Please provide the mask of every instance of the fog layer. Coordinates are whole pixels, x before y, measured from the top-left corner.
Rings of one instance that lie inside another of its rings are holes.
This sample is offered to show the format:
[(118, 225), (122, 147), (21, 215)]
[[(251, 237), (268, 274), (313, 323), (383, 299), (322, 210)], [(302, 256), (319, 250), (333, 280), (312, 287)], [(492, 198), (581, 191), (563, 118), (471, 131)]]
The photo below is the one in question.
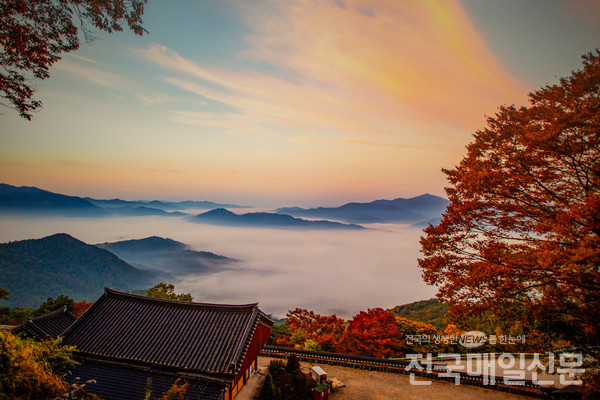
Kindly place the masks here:
[(184, 218), (170, 217), (80, 218), (23, 218), (2, 216), (0, 220), (0, 242), (38, 238), (61, 232), (69, 234), (89, 244), (142, 238), (154, 235), (170, 238), (188, 244), (193, 250), (208, 251), (240, 260), (221, 272), (207, 274), (182, 276), (175, 282), (177, 292), (190, 292), (198, 302), (247, 303), (258, 302), (262, 310), (278, 317), (284, 316), (286, 311), (297, 307), (306, 308), (322, 313), (335, 313), (347, 319), (359, 311), (375, 307), (391, 308), (396, 305), (432, 297), (436, 291), (422, 281), (417, 263), (421, 230), (407, 225), (366, 225), (373, 229), (359, 231), (331, 230), (295, 230), (224, 227), (189, 223)]

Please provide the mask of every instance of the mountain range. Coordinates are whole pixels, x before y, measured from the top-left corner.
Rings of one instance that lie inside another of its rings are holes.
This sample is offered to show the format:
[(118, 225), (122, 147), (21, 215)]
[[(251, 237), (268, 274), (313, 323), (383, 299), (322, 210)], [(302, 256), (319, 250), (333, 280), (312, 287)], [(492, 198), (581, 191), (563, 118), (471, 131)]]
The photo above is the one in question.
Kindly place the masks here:
[(46, 212), (61, 216), (65, 215), (74, 216), (102, 216), (107, 214), (104, 210), (79, 197), (62, 195), (33, 187), (17, 187), (0, 183), (0, 212), (21, 213), (34, 214)]
[(185, 244), (168, 238), (154, 237), (93, 245), (87, 244), (65, 233), (61, 233), (38, 239), (31, 239), (0, 244), (0, 286), (10, 292), (10, 299), (1, 304), (16, 307), (37, 307), (49, 297), (56, 297), (63, 294), (77, 300), (96, 300), (102, 293), (105, 286), (128, 291), (142, 291), (151, 287), (160, 281), (167, 282), (180, 275), (208, 273), (223, 269), (237, 260), (205, 251), (193, 251)]
[(322, 220), (315, 221), (302, 219), (283, 214), (262, 212), (241, 214), (237, 214), (222, 208), (218, 208), (189, 218), (190, 221), (195, 222), (216, 225), (246, 227), (273, 228), (291, 228), (314, 229), (347, 229), (356, 230), (365, 228), (359, 225), (342, 223)]
[(207, 210), (221, 207), (224, 208), (231, 208), (235, 209), (250, 208), (249, 206), (244, 206), (232, 204), (224, 204), (207, 201), (191, 201), (191, 200), (176, 202), (161, 201), (157, 200), (147, 201), (129, 201), (118, 199), (105, 200), (86, 197), (84, 199), (97, 206), (104, 208), (110, 208), (131, 207), (136, 208), (140, 207), (156, 209), (165, 211), (197, 209), (207, 209)]
[(85, 299), (89, 301), (95, 300), (102, 294), (104, 286), (124, 290), (146, 289), (159, 282), (152, 272), (138, 270), (108, 251), (85, 243), (67, 234), (61, 233), (38, 239), (23, 240), (0, 244), (0, 286), (8, 290), (10, 294), (9, 306), (30, 307), (37, 307), (49, 297), (56, 297), (62, 294), (67, 295), (77, 301)]
[(399, 198), (392, 200), (378, 200), (367, 203), (350, 203), (337, 207), (323, 207), (307, 209), (298, 207), (290, 207), (280, 208), (274, 211), (278, 213), (298, 217), (319, 218), (335, 220), (351, 223), (410, 223), (422, 225), (439, 218), (449, 203), (446, 199), (429, 194), (425, 194), (417, 197), (407, 199)]
[[(232, 204), (221, 204), (208, 201), (190, 201), (172, 202), (155, 200), (149, 201), (132, 201), (117, 199), (103, 200), (86, 197), (69, 196), (48, 191), (33, 187), (18, 187), (0, 183), (0, 214), (22, 214), (27, 215), (84, 217), (131, 216), (186, 216), (190, 215), (177, 210), (204, 209), (212, 210), (189, 218), (189, 221), (228, 226), (302, 228), (319, 229), (363, 229), (357, 224), (376, 223), (410, 223), (417, 227), (423, 227), (430, 223), (437, 223), (449, 202), (443, 198), (428, 194), (406, 199), (378, 200), (367, 203), (351, 202), (338, 207), (325, 207), (311, 208), (289, 207), (279, 208), (270, 213), (256, 213), (236, 214), (226, 209), (249, 207)], [(316, 221), (302, 218), (319, 219)]]
[(181, 275), (207, 273), (223, 270), (229, 264), (237, 261), (237, 260), (205, 251), (196, 251), (189, 249), (186, 244), (167, 238), (153, 236), (147, 238), (121, 241), (117, 242), (97, 244), (96, 246), (109, 251), (123, 260), (140, 269), (151, 271), (162, 279), (170, 281), (172, 277)]
[(211, 209), (217, 207), (240, 208), (247, 207), (230, 204), (222, 204), (206, 201), (194, 201), (168, 202), (155, 200), (149, 201), (130, 201), (117, 199), (107, 200), (101, 200), (88, 197), (84, 198), (75, 196), (69, 196), (48, 191), (34, 187), (18, 187), (6, 184), (0, 183), (0, 213), (81, 217), (132, 216), (180, 216), (189, 215), (178, 211), (169, 212), (166, 210)]

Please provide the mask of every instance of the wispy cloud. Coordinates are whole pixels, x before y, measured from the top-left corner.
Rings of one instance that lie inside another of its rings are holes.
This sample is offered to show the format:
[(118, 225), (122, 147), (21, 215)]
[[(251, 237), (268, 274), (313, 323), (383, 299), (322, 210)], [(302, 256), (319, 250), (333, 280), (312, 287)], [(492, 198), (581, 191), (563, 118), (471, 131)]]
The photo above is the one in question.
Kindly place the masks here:
[(365, 140), (358, 139), (354, 139), (350, 138), (352, 139), (345, 139), (344, 142), (345, 143), (361, 145), (380, 147), (395, 148), (409, 149), (413, 149), (417, 147), (414, 146), (405, 144), (383, 143), (376, 142)]
[(65, 55), (65, 57), (69, 58), (73, 58), (78, 60), (83, 61), (87, 63), (98, 65), (102, 65), (103, 63), (96, 60), (91, 59), (77, 54), (70, 53)]
[(495, 109), (499, 102), (518, 100), (522, 95), (522, 87), (498, 63), (482, 41), (458, 1), (433, 2), (429, 1), (414, 2), (350, 0), (342, 3), (333, 1), (269, 2), (268, 12), (263, 8), (246, 7), (245, 13), (256, 32), (248, 39), (252, 46), (248, 53), (256, 59), (293, 70), (317, 82), (326, 83), (341, 95), (349, 96), (363, 113), (368, 113), (399, 122), (403, 120), (434, 120), (468, 126), (484, 112)]
[(223, 129), (228, 133), (258, 131), (265, 131), (265, 128), (254, 122), (250, 121), (239, 114), (227, 113), (199, 112), (193, 112), (178, 110), (169, 110), (170, 120), (177, 123)]
[(77, 75), (95, 84), (115, 89), (121, 89), (130, 86), (129, 81), (120, 75), (108, 72), (101, 69), (80, 63), (75, 62), (70, 59), (63, 59), (52, 68), (62, 71), (71, 75)]
[[(524, 95), (523, 87), (501, 67), (479, 37), (458, 1), (432, 2), (361, 1), (356, 0), (342, 3), (330, 1), (278, 2), (264, 1), (261, 6), (238, 4), (253, 32), (248, 38), (249, 47), (244, 55), (256, 61), (269, 64), (283, 71), (279, 78), (256, 70), (236, 71), (204, 67), (163, 46), (155, 44), (137, 53), (142, 57), (179, 75), (164, 78), (168, 83), (204, 98), (223, 103), (239, 111), (240, 115), (224, 114), (219, 117), (228, 123), (251, 120), (253, 125), (258, 123), (334, 132), (357, 132), (364, 137), (380, 133), (393, 134), (400, 125), (409, 130), (419, 130), (437, 125), (451, 124), (471, 129), (481, 122), (483, 114), (490, 114), (502, 103), (520, 101)], [(354, 143), (369, 144), (369, 140), (358, 139)], [(214, 127), (214, 119), (206, 119)]]
[(136, 93), (136, 98), (145, 104), (149, 105), (153, 105), (162, 104), (170, 101), (171, 97), (166, 95), (157, 93), (149, 95), (148, 95), (141, 93)]
[(323, 144), (332, 145), (347, 144), (387, 148), (406, 149), (414, 149), (419, 148), (418, 146), (396, 143), (391, 143), (377, 142), (355, 138), (333, 139), (326, 139), (318, 137), (306, 136), (299, 136), (297, 137), (290, 137), (286, 140), (290, 142), (300, 144), (316, 144), (325, 145)]

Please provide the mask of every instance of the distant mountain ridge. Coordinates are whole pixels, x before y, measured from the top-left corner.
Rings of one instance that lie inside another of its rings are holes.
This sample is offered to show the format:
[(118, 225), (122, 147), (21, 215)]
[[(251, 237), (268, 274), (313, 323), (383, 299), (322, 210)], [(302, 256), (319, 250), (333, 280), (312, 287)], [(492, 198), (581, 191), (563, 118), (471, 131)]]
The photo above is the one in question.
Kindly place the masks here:
[[(33, 187), (18, 187), (0, 183), (0, 213), (52, 216), (87, 217), (132, 216), (188, 216), (189, 214), (174, 210), (207, 209), (212, 210), (193, 217), (190, 221), (232, 226), (240, 226), (333, 229), (364, 229), (356, 224), (376, 223), (407, 223), (417, 227), (423, 227), (438, 222), (449, 201), (443, 198), (428, 194), (406, 199), (378, 200), (367, 203), (351, 202), (338, 207), (321, 207), (308, 209), (297, 207), (278, 208), (273, 213), (249, 213), (237, 215), (225, 208), (250, 208), (233, 204), (221, 204), (208, 201), (186, 201), (174, 202), (154, 200), (148, 201), (132, 201), (117, 199), (103, 200), (86, 197), (69, 196), (48, 191)], [(312, 221), (301, 218), (317, 219), (321, 221)]]
[(117, 199), (107, 200), (99, 200), (88, 197), (84, 198), (75, 196), (69, 196), (48, 191), (34, 187), (18, 187), (6, 184), (0, 182), (0, 213), (81, 217), (133, 216), (184, 216), (188, 214), (177, 211), (170, 212), (167, 210), (206, 209), (225, 206), (232, 208), (243, 208), (247, 207), (230, 204), (224, 205), (208, 201), (197, 201), (167, 202), (155, 200), (149, 201), (129, 201)]
[(67, 234), (61, 233), (38, 239), (31, 239), (0, 244), (0, 286), (10, 291), (10, 300), (1, 302), (10, 306), (29, 307), (36, 307), (48, 298), (64, 294), (77, 301), (82, 300), (95, 301), (103, 292), (104, 287), (126, 290), (146, 289), (157, 283), (155, 276), (150, 272), (138, 270), (109, 251), (85, 243)]
[(189, 218), (190, 221), (195, 222), (218, 225), (244, 227), (284, 228), (324, 229), (349, 229), (356, 230), (365, 228), (359, 225), (342, 223), (322, 220), (316, 221), (306, 220), (283, 214), (262, 212), (241, 214), (237, 214), (222, 208), (218, 208)]
[(228, 264), (238, 261), (231, 258), (205, 251), (196, 251), (189, 249), (186, 244), (167, 238), (153, 236), (147, 238), (97, 244), (96, 246), (111, 252), (127, 262), (141, 269), (150, 270), (164, 279), (170, 279), (175, 276), (222, 271)]
[(95, 205), (105, 208), (112, 208), (129, 206), (130, 207), (140, 207), (157, 209), (165, 211), (176, 210), (203, 209), (226, 208), (251, 208), (248, 206), (244, 206), (232, 204), (224, 204), (207, 201), (195, 201), (189, 200), (176, 202), (160, 201), (159, 200), (145, 201), (141, 200), (137, 201), (130, 201), (118, 199), (103, 200), (85, 197), (86, 200)]
[(73, 196), (68, 196), (47, 191), (33, 187), (17, 187), (0, 183), (0, 212), (10, 212), (37, 213), (47, 211), (57, 215), (90, 216), (102, 216), (107, 214), (104, 210), (79, 197)]
[(322, 218), (342, 221), (350, 223), (422, 223), (439, 218), (449, 203), (446, 199), (429, 194), (426, 194), (408, 199), (400, 198), (392, 200), (377, 200), (367, 203), (348, 203), (339, 207), (322, 207), (307, 209), (296, 207), (286, 207), (275, 210), (276, 213), (291, 215), (297, 217)]

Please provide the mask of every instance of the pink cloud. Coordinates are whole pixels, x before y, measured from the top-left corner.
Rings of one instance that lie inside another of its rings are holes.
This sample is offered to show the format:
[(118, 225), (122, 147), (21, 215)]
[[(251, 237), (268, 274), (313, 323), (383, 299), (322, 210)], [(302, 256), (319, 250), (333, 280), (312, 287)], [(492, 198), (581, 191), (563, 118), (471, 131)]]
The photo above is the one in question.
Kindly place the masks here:
[[(288, 2), (266, 2), (260, 7), (240, 5), (254, 33), (247, 38), (249, 46), (244, 56), (267, 62), (288, 73), (293, 78), (287, 79), (270, 76), (257, 70), (235, 71), (206, 68), (163, 46), (155, 45), (140, 52), (141, 56), (173, 72), (180, 73), (186, 77), (166, 77), (166, 81), (180, 88), (228, 105), (240, 111), (242, 116), (236, 115), (234, 123), (246, 119), (255, 124), (265, 124), (339, 132), (353, 131), (366, 135), (395, 132), (400, 125), (407, 129), (434, 132), (436, 126), (448, 124), (474, 130), (483, 120), (483, 115), (493, 113), (499, 104), (522, 101), (525, 93), (523, 87), (500, 66), (478, 35), (458, 2), (407, 2), (385, 1), (374, 2), (355, 0), (340, 6), (338, 2), (316, 1)], [(223, 115), (228, 121), (232, 115)]]

